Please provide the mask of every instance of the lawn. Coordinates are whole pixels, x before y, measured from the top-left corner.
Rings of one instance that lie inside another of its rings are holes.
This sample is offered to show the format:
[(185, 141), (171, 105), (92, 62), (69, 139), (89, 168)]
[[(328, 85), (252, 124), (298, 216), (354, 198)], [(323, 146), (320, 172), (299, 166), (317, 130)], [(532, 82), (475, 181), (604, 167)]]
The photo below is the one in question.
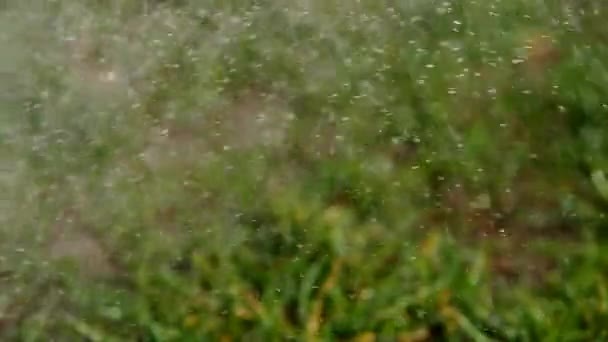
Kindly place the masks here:
[(0, 1), (0, 337), (2, 341), (411, 341), (608, 341), (608, 105), (608, 5), (599, 0), (447, 0), (364, 0), (348, 1), (196, 0)]

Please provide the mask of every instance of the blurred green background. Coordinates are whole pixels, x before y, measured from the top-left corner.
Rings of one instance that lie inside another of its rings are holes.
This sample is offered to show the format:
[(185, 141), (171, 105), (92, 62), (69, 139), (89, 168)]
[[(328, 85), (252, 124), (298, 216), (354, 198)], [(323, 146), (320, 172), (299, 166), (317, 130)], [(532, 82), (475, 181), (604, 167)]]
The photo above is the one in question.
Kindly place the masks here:
[(608, 341), (608, 179), (608, 24), (608, 4), (598, 0), (462, 0), (370, 0), (342, 1), (200, 0), (2, 1), (0, 8), (0, 200), (0, 337), (8, 341), (412, 341)]

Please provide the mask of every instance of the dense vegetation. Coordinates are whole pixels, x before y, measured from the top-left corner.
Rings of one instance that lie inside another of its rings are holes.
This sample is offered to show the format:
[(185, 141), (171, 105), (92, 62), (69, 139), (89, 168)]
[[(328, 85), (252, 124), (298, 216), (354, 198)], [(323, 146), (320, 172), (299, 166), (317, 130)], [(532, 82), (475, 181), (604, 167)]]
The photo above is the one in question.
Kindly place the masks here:
[(343, 340), (366, 341), (593, 341), (608, 340), (608, 243), (606, 237), (608, 205), (608, 25), (604, 24), (608, 8), (602, 1), (548, 0), (347, 1), (317, 0), (283, 2), (266, 0), (96, 1), (57, 0), (51, 1), (4, 1), (0, 11), (0, 126), (2, 204), (0, 211), (0, 333), (2, 340), (57, 341)]

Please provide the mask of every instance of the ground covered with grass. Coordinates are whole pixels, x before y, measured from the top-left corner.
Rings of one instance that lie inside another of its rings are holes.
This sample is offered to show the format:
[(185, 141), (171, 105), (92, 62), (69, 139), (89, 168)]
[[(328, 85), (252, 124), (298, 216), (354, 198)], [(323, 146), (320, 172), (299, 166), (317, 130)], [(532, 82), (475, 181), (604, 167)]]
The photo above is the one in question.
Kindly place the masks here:
[(0, 186), (0, 337), (12, 341), (282, 341), (608, 341), (608, 180), (608, 26), (604, 23), (608, 8), (602, 1), (553, 0), (343, 1), (202, 0), (6, 1), (0, 8)]

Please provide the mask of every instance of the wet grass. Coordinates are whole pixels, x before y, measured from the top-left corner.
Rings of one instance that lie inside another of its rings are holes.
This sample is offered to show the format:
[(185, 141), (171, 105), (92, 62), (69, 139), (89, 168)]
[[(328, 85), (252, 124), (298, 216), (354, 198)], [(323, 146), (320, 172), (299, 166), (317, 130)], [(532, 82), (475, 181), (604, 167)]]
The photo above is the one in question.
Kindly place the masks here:
[(608, 8), (600, 1), (361, 1), (349, 3), (316, 0), (291, 4), (268, 1), (68, 1), (7, 3), (0, 12), (3, 52), (0, 56), (2, 173), (3, 199), (0, 235), (0, 333), (5, 340), (168, 341), (230, 340), (477, 341), (598, 341), (608, 339), (608, 303), (606, 221), (608, 206), (607, 160), (608, 30), (602, 22)]

